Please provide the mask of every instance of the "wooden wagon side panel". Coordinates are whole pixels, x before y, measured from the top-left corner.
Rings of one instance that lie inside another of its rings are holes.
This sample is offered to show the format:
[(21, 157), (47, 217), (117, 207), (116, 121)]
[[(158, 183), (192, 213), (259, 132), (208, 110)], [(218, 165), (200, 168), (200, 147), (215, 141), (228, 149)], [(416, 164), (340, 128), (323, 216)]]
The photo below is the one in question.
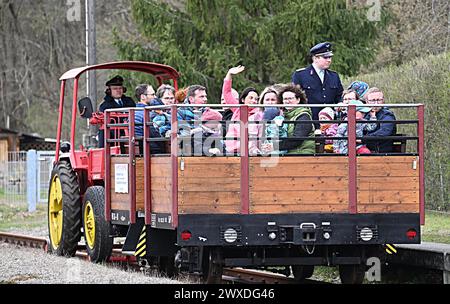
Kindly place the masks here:
[[(170, 157), (153, 157), (151, 160), (151, 186), (152, 208), (152, 213), (171, 213), (172, 208), (171, 189), (172, 185)], [(112, 157), (111, 166), (111, 205), (113, 210), (129, 210), (129, 199), (130, 193), (116, 193), (115, 188), (115, 164), (128, 164), (128, 157)], [(144, 209), (144, 162), (143, 158), (136, 158), (136, 210), (143, 211)]]
[(333, 212), (340, 213), (348, 211), (348, 165), (347, 158), (337, 157), (278, 157), (250, 158), (250, 213), (254, 214), (271, 213), (299, 213), (322, 212)]
[(362, 156), (358, 158), (357, 171), (358, 181), (357, 185), (358, 209), (359, 213), (419, 213), (419, 162), (416, 156)]
[(178, 208), (179, 214), (238, 214), (240, 210), (240, 159), (237, 157), (219, 157), (215, 158), (207, 157), (188, 157), (184, 158), (179, 158), (178, 185)]

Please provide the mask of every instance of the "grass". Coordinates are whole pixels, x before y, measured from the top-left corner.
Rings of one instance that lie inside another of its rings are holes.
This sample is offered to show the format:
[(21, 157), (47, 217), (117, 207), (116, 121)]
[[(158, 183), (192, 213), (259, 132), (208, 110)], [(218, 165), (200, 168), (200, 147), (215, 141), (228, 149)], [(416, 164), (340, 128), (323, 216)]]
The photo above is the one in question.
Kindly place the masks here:
[(425, 224), (422, 228), (422, 241), (429, 242), (434, 242), (441, 243), (450, 244), (450, 213), (446, 213), (427, 210), (425, 220)]
[(44, 204), (38, 204), (36, 212), (28, 212), (27, 204), (0, 203), (0, 231), (8, 231), (18, 229), (22, 231), (25, 230), (31, 230), (34, 228), (45, 228), (47, 225), (47, 206)]

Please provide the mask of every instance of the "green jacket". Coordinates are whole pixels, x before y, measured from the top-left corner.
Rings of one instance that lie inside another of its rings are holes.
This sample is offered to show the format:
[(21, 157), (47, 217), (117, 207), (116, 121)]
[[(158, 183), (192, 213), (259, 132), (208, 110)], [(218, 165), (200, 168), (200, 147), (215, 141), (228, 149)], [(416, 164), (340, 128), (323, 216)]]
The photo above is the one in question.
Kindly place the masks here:
[[(288, 154), (311, 154), (315, 153), (315, 140), (305, 140), (296, 148), (288, 151)], [(289, 110), (285, 113), (285, 120), (290, 121), (296, 121), (301, 115), (306, 113), (311, 120), (312, 113), (310, 108), (300, 107)], [(288, 137), (294, 137), (294, 131), (296, 124), (288, 124)], [(310, 137), (314, 137), (314, 124), (311, 131), (308, 135)]]

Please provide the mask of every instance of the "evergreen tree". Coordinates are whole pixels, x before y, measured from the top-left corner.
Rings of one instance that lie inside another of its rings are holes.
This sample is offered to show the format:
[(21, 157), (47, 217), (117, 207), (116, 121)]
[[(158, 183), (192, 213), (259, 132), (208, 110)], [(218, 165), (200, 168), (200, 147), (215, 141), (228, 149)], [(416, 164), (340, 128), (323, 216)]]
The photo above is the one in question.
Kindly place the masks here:
[(360, 66), (369, 63), (374, 57), (376, 50), (373, 42), (377, 36), (377, 32), (383, 23), (372, 22), (367, 18), (365, 9), (347, 9), (345, 0), (282, 0), (272, 1), (254, 0), (250, 1), (236, 0), (187, 0), (184, 9), (177, 9), (163, 2), (154, 0), (132, 0), (133, 17), (142, 36), (138, 41), (125, 41), (116, 36), (115, 43), (122, 59), (153, 61), (170, 65), (182, 73), (181, 86), (197, 83), (207, 86), (211, 95), (218, 99), (223, 78), (229, 67), (241, 64), (246, 65), (246, 72), (236, 79), (233, 86), (239, 90), (250, 85), (260, 88), (270, 84), (290, 82), (291, 75), (294, 70), (307, 65), (309, 49), (317, 43), (324, 41), (332, 42), (336, 53), (332, 68), (343, 75), (353, 75), (358, 72)]

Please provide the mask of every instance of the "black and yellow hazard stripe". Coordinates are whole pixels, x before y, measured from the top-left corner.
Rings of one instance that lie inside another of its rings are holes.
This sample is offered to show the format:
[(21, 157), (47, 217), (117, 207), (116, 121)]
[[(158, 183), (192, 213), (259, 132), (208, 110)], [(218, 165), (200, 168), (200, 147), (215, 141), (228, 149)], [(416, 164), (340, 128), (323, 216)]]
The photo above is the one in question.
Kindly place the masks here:
[(397, 249), (394, 245), (390, 244), (385, 244), (385, 249), (388, 254), (395, 254), (397, 253)]
[(142, 229), (136, 249), (134, 255), (140, 257), (144, 257), (146, 254), (146, 226), (144, 225), (143, 229)]

